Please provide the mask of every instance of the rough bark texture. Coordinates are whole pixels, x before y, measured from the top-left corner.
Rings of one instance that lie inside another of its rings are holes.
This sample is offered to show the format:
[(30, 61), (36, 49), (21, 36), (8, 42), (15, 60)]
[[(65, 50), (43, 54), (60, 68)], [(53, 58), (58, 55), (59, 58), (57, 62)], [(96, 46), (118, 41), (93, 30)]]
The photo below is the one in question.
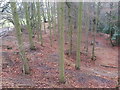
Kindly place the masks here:
[(95, 40), (96, 36), (95, 38), (96, 34), (97, 24), (97, 15), (96, 12), (97, 10), (94, 5), (94, 10), (95, 8), (94, 13), (93, 26), (93, 44), (92, 51), (92, 55), (91, 59), (94, 60), (95, 60)]
[(28, 5), (27, 2), (22, 3), (24, 4), (25, 15), (27, 26), (27, 28), (29, 36), (30, 48), (31, 49), (35, 49), (34, 43), (32, 39), (32, 33), (33, 35), (30, 23), (30, 17), (28, 9)]
[(82, 2), (78, 3), (81, 4), (79, 6), (79, 10), (78, 21), (78, 25), (77, 38), (77, 45), (76, 58), (76, 63), (75, 67), (76, 69), (80, 69), (80, 44), (81, 38), (82, 24)]
[(43, 44), (42, 34), (41, 25), (41, 21), (40, 8), (40, 2), (35, 3), (37, 4), (37, 8), (38, 20), (38, 40), (40, 40), (42, 46)]
[[(50, 33), (50, 43), (52, 48), (52, 41), (53, 43), (52, 39), (52, 35), (51, 24), (51, 16), (50, 12), (51, 8), (49, 5), (49, 1), (48, 3), (47, 12), (48, 16), (48, 20)], [(49, 8), (49, 9), (48, 10), (48, 8)]]
[(59, 67), (60, 65), (59, 69), (60, 67), (60, 82), (63, 83), (65, 82), (64, 69), (64, 3), (60, 3), (60, 13), (61, 13), (60, 17), (59, 21), (60, 19), (59, 24), (60, 32), (59, 30), (60, 38), (59, 42), (60, 44), (59, 43), (60, 47), (59, 45), (60, 57), (60, 62)]
[(12, 13), (13, 15), (13, 19), (15, 24), (16, 34), (18, 41), (18, 42), (20, 53), (21, 58), (23, 62), (23, 73), (27, 74), (31, 73), (30, 72), (27, 59), (25, 56), (25, 52), (23, 46), (23, 42), (22, 38), (21, 29), (19, 22), (19, 19), (16, 8), (16, 3), (14, 2), (9, 3), (11, 4)]

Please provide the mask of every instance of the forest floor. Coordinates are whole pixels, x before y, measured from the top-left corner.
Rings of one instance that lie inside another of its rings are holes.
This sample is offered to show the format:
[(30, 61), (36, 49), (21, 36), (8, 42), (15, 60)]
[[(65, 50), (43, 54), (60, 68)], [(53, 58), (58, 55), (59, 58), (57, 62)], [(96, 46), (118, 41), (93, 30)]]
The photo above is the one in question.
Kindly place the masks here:
[[(58, 44), (58, 40), (53, 39), (53, 45), (51, 48), (50, 44), (49, 35), (49, 31), (47, 34), (43, 34), (44, 45), (42, 47), (40, 44), (37, 40), (37, 36), (35, 36), (34, 40), (36, 48), (36, 50), (30, 50), (29, 47), (28, 36), (27, 32), (24, 32), (23, 39), (24, 37), (24, 43), (27, 59), (28, 57), (31, 73), (27, 75), (22, 74), (22, 62), (19, 57), (19, 53), (17, 45), (17, 40), (15, 36), (15, 31), (10, 31), (6, 36), (2, 38), (2, 57), (0, 60), (2, 59), (3, 64), (2, 65), (2, 73), (0, 73), (0, 75), (2, 78), (2, 87), (5, 88), (56, 88), (114, 88), (117, 86), (118, 72), (118, 47), (113, 47), (111, 46), (107, 35), (100, 33), (96, 35), (96, 45), (95, 49), (96, 61), (92, 61), (91, 58), (91, 50), (92, 46), (90, 41), (91, 41), (93, 36), (89, 35), (89, 46), (88, 53), (86, 56), (84, 48), (85, 44), (85, 33), (83, 32), (82, 42), (81, 47), (81, 66), (80, 70), (75, 70), (75, 58), (76, 56), (74, 51), (73, 50), (71, 57), (66, 54), (65, 55), (65, 73), (66, 83), (64, 84), (59, 83), (59, 65), (58, 67), (59, 61)], [(66, 53), (68, 45), (68, 43), (65, 43), (65, 53)]]

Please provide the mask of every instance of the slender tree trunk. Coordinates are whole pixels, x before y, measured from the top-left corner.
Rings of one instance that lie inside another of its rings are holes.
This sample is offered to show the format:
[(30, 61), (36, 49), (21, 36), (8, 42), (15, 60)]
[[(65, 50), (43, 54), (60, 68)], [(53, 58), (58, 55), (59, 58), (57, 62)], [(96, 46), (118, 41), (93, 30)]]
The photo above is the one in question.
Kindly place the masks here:
[(34, 43), (32, 37), (32, 33), (33, 35), (32, 30), (30, 24), (30, 17), (28, 9), (28, 5), (27, 2), (22, 3), (24, 4), (25, 14), (26, 21), (27, 25), (27, 28), (29, 36), (30, 48), (30, 49), (34, 50), (35, 48)]
[(90, 59), (95, 60), (95, 26), (96, 28), (95, 24), (96, 25), (95, 21), (96, 22), (94, 18), (94, 23), (93, 30), (93, 41), (92, 54), (92, 58)]
[(46, 35), (46, 29), (45, 25), (46, 19), (44, 9), (42, 6), (42, 11), (43, 19), (44, 23), (43, 21), (44, 25), (44, 31)]
[[(88, 42), (89, 30), (90, 24), (89, 26), (90, 22), (89, 24), (90, 20), (89, 18), (90, 18), (88, 14), (86, 18), (87, 19), (86, 22), (86, 43), (85, 47), (86, 51), (85, 49), (87, 55), (88, 51)], [(87, 5), (87, 10), (89, 14), (89, 7)]]
[(38, 21), (37, 8), (37, 4), (35, 3), (34, 2), (35, 6), (35, 11), (34, 9), (35, 13), (35, 21), (34, 19), (35, 25), (35, 33), (33, 34), (35, 34), (38, 35), (36, 34), (38, 30), (37, 31), (38, 27)]
[(30, 71), (27, 59), (25, 56), (25, 52), (23, 46), (23, 41), (22, 36), (21, 29), (19, 21), (19, 19), (17, 11), (16, 4), (15, 2), (11, 2), (10, 4), (11, 4), (12, 13), (15, 26), (17, 39), (18, 39), (18, 44), (20, 52), (20, 55), (23, 62), (23, 73), (28, 74), (30, 73)]
[(85, 45), (86, 49), (86, 55), (88, 52), (88, 42), (89, 30), (89, 18), (87, 18), (88, 20), (87, 19), (87, 23), (86, 36), (86, 47)]
[(69, 33), (69, 57), (71, 55), (72, 49), (72, 28), (73, 30), (72, 22), (72, 18), (70, 12), (71, 14), (71, 10), (69, 6), (68, 8), (68, 12), (69, 20), (68, 24), (69, 22), (68, 28), (69, 26), (69, 31), (68, 29)]
[(62, 2), (61, 1), (59, 10), (61, 14), (59, 17), (60, 18), (59, 21), (60, 19), (59, 24), (59, 30), (60, 28), (59, 34), (60, 38), (59, 42), (59, 46), (60, 58), (60, 62), (59, 67), (60, 65), (59, 69), (60, 73), (60, 82), (63, 83), (65, 82), (64, 69), (64, 3)]
[[(32, 32), (35, 32), (33, 31), (34, 27), (34, 18), (35, 12), (34, 3), (32, 1), (31, 3), (30, 7), (31, 5), (30, 14), (31, 18), (30, 19), (30, 23)], [(32, 35), (34, 35), (33, 33)]]
[[(93, 20), (93, 47), (92, 47), (92, 58), (91, 58), (92, 60), (96, 60), (96, 58), (95, 58), (95, 38), (96, 38), (96, 29), (97, 29), (97, 15), (96, 15), (96, 9), (95, 9), (94, 14), (95, 15)], [(94, 7), (95, 8), (95, 7)]]
[(79, 27), (78, 25), (77, 38), (77, 45), (76, 58), (76, 63), (75, 67), (76, 69), (80, 69), (80, 43), (81, 39), (82, 27), (82, 2), (79, 2), (79, 9), (78, 13), (79, 11), (78, 19), (78, 23)]
[(44, 31), (46, 35), (47, 31), (46, 33), (45, 22), (45, 14), (43, 10), (43, 16), (44, 20), (43, 24), (44, 22)]
[(72, 38), (73, 30), (72, 32), (73, 28), (73, 27), (72, 23), (73, 25), (72, 20), (70, 20), (70, 33), (69, 31), (70, 35), (70, 42), (69, 40), (70, 44), (70, 48), (69, 55), (71, 55), (72, 51)]
[[(48, 3), (47, 12), (48, 16), (48, 20), (50, 33), (50, 44), (52, 48), (52, 36), (51, 23), (51, 18), (50, 11), (51, 7), (49, 5), (49, 1)], [(49, 7), (49, 11), (48, 9)]]
[[(118, 24), (119, 34), (120, 32), (120, 0), (118, 3)], [(120, 89), (120, 76), (118, 74), (118, 89)], [(119, 52), (118, 57), (119, 59), (120, 57), (120, 47), (118, 47), (118, 54)], [(120, 46), (120, 38), (119, 36), (117, 40), (118, 42), (118, 46)], [(120, 67), (120, 60), (118, 60), (118, 70), (120, 68), (119, 65)], [(119, 72), (120, 71), (118, 71), (118, 72)]]
[(60, 12), (60, 7), (58, 2), (57, 5), (57, 21), (58, 29), (57, 33), (58, 31), (58, 35), (60, 30), (59, 23), (60, 19), (59, 21), (60, 17), (59, 19), (60, 15), (59, 16)]
[(55, 39), (57, 38), (56, 33), (56, 5), (54, 1), (54, 5), (53, 14), (54, 21), (53, 19), (53, 26)]
[(47, 33), (46, 30), (46, 26), (44, 21), (44, 29), (45, 35)]
[(114, 45), (112, 41), (112, 38), (113, 34), (112, 30), (111, 26), (112, 28), (112, 18), (111, 17), (112, 15), (113, 3), (112, 1), (110, 4), (110, 19), (109, 23), (110, 35), (110, 42), (113, 47)]
[(37, 8), (38, 20), (38, 40), (42, 41), (41, 42), (41, 45), (43, 45), (42, 33), (41, 26), (41, 22), (40, 9), (40, 2), (35, 3), (37, 4)]
[[(119, 32), (118, 30), (119, 36), (117, 38), (117, 45), (120, 46), (120, 0), (118, 3), (118, 26)], [(120, 80), (120, 77), (119, 78)], [(120, 83), (120, 82), (119, 81), (119, 83)]]
[[(98, 2), (97, 11), (97, 31), (98, 31), (98, 27), (100, 23), (100, 18), (101, 6), (101, 2)], [(100, 32), (98, 32), (98, 33), (99, 33)]]
[(34, 38), (35, 34), (36, 24), (37, 24), (35, 20), (36, 20), (36, 13), (35, 2), (32, 2), (31, 5), (31, 23), (32, 35)]

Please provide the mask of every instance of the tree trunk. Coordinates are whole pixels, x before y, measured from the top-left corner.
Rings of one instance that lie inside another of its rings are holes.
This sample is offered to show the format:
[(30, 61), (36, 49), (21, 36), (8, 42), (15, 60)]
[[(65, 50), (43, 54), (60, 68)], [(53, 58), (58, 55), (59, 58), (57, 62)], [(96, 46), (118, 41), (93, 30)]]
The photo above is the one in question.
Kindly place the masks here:
[(42, 7), (42, 12), (43, 18), (44, 28), (44, 32), (46, 35), (46, 28), (45, 24), (46, 20), (44, 9), (44, 7)]
[(23, 41), (21, 31), (20, 22), (19, 24), (19, 19), (16, 8), (16, 3), (14, 2), (9, 3), (11, 4), (12, 13), (15, 26), (16, 32), (16, 34), (18, 42), (20, 53), (21, 58), (23, 62), (23, 73), (28, 74), (30, 73), (28, 62), (26, 57), (25, 56), (25, 52), (23, 46)]
[(34, 43), (32, 39), (32, 33), (33, 35), (30, 23), (30, 17), (29, 13), (28, 6), (27, 2), (23, 2), (25, 11), (25, 15), (27, 26), (27, 28), (29, 36), (30, 48), (32, 50), (36, 49), (35, 48)]
[[(49, 1), (48, 3), (47, 12), (48, 16), (48, 20), (50, 33), (50, 44), (52, 48), (52, 36), (51, 23), (51, 17), (50, 13), (51, 7), (49, 5)], [(48, 9), (49, 7), (49, 11)]]
[(113, 34), (112, 30), (111, 26), (112, 28), (112, 16), (111, 18), (112, 15), (113, 3), (112, 1), (110, 4), (110, 19), (109, 23), (110, 35), (110, 42), (113, 47), (114, 45), (112, 41), (112, 38)]
[(60, 58), (60, 62), (59, 66), (61, 67), (59, 67), (60, 73), (60, 82), (63, 83), (65, 82), (64, 69), (64, 3), (62, 2), (61, 1), (59, 10), (61, 15), (59, 17), (59, 21), (60, 19), (59, 24), (59, 30), (60, 28), (59, 34), (60, 38), (59, 43), (59, 48)]
[(69, 22), (68, 26), (69, 36), (69, 57), (71, 55), (72, 49), (72, 32), (73, 28), (72, 24), (74, 23), (72, 23), (71, 10), (69, 6), (68, 9), (68, 14), (69, 20), (68, 24)]
[(97, 23), (97, 19), (96, 8), (94, 6), (95, 10), (94, 13), (93, 26), (93, 44), (92, 51), (92, 55), (91, 59), (94, 60), (96, 60), (95, 55), (95, 41), (96, 35)]
[(117, 45), (120, 46), (120, 0), (118, 3), (118, 26), (119, 32), (118, 30), (119, 36), (117, 38)]
[[(31, 2), (31, 6), (30, 13), (31, 19), (30, 17), (31, 24), (30, 22), (32, 32), (34, 32), (33, 29), (35, 29), (35, 6), (34, 2)], [(31, 34), (34, 36), (34, 33)]]
[[(88, 52), (88, 40), (89, 32), (90, 22), (89, 24), (90, 20), (89, 18), (90, 18), (88, 14), (86, 17), (87, 21), (86, 19), (86, 40), (85, 47), (86, 51), (85, 49), (86, 55)], [(86, 14), (90, 13), (89, 10), (89, 6), (87, 6), (87, 9), (88, 13)]]
[(41, 25), (41, 21), (40, 8), (40, 2), (38, 2), (36, 3), (37, 9), (38, 21), (38, 29), (37, 27), (38, 31), (38, 40), (40, 40), (41, 44), (42, 47), (43, 43), (42, 34)]
[(81, 39), (82, 27), (82, 2), (79, 2), (79, 9), (78, 13), (79, 11), (78, 19), (78, 23), (79, 27), (78, 25), (77, 38), (77, 45), (76, 58), (76, 62), (75, 67), (76, 69), (80, 69), (80, 43)]
[(53, 18), (54, 16), (53, 25), (54, 32), (55, 40), (57, 38), (56, 33), (56, 3), (54, 1), (54, 4), (53, 15), (54, 13)]
[(60, 19), (59, 21), (60, 17), (59, 19), (60, 15), (59, 16), (60, 12), (60, 7), (58, 2), (57, 5), (57, 21), (58, 29), (57, 33), (58, 31), (58, 35), (60, 30), (59, 23)]

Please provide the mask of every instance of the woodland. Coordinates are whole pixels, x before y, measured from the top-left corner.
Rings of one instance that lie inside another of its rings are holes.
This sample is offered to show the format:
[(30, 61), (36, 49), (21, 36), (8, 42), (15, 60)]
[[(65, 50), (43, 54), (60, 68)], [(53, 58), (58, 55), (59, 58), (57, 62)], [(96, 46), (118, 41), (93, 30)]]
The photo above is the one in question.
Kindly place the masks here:
[(116, 88), (120, 87), (119, 78), (119, 63), (118, 59), (120, 47), (120, 2), (83, 2), (80, 0), (82, 2), (60, 2), (45, 0), (37, 2), (27, 2), (20, 0), (15, 1), (17, 2), (9, 2), (9, 0), (0, 0), (0, 71), (1, 69), (0, 76), (0, 87), (5, 88)]

